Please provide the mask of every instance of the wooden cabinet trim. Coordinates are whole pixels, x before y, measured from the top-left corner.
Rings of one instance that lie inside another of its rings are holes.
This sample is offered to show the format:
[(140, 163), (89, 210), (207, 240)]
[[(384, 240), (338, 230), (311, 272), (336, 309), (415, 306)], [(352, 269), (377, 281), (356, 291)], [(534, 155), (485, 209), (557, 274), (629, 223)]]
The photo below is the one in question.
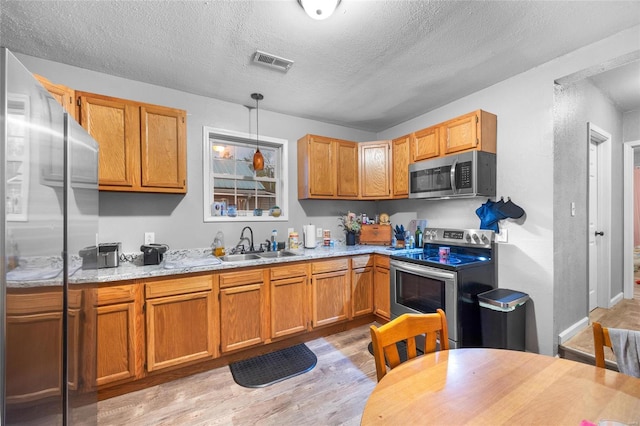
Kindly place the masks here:
[(168, 279), (164, 279), (156, 281), (147, 281), (145, 284), (145, 295), (146, 299), (197, 292), (213, 290), (213, 275), (201, 275), (197, 276), (173, 277)]
[(311, 266), (311, 270), (312, 274), (315, 274), (331, 272), (345, 270), (347, 270), (349, 266), (349, 258), (339, 258), (341, 259), (336, 259), (312, 262)]
[(285, 266), (274, 267), (270, 268), (270, 280), (276, 280), (285, 278), (305, 276), (308, 275), (308, 265), (304, 263), (298, 263)]
[(256, 283), (263, 283), (264, 279), (264, 274), (263, 269), (256, 269), (254, 270), (244, 270), (236, 272), (232, 272), (222, 273), (219, 275), (220, 285), (220, 289), (232, 287), (240, 285), (244, 285)]

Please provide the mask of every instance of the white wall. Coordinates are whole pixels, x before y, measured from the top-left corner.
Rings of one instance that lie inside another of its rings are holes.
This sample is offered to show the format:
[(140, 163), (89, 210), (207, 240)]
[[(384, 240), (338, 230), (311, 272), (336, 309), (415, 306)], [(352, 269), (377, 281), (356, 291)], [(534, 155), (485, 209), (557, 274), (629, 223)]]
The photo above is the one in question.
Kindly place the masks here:
[[(483, 109), (498, 115), (497, 196), (509, 197), (526, 211), (525, 217), (517, 222), (501, 222), (501, 226), (509, 230), (509, 242), (499, 246), (498, 283), (500, 287), (524, 291), (533, 299), (527, 305), (527, 350), (547, 354), (556, 353), (558, 331), (554, 325), (554, 293), (559, 283), (554, 283), (554, 269), (563, 267), (565, 260), (554, 256), (554, 149), (553, 111), (554, 107), (554, 80), (640, 49), (640, 27), (635, 27), (604, 40), (547, 63), (421, 116), (379, 133), (377, 138), (390, 139), (435, 124), (476, 109)], [(448, 200), (416, 202), (395, 205), (396, 210), (405, 214), (412, 213), (428, 219), (431, 226), (448, 225), (455, 221), (455, 226), (479, 227), (479, 221), (473, 211), (486, 200), (462, 200), (454, 202)], [(572, 318), (567, 321), (577, 321), (581, 318)]]

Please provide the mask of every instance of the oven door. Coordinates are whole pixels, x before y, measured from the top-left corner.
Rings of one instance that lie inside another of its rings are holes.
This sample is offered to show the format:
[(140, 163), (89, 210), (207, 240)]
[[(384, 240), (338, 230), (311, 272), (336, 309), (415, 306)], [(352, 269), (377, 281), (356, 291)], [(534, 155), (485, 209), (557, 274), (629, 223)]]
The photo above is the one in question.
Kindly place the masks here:
[(435, 313), (438, 308), (443, 309), (447, 317), (448, 333), (451, 347), (456, 349), (458, 340), (457, 331), (457, 277), (455, 272), (392, 259), (390, 263), (390, 275), (391, 319), (395, 318), (405, 313)]

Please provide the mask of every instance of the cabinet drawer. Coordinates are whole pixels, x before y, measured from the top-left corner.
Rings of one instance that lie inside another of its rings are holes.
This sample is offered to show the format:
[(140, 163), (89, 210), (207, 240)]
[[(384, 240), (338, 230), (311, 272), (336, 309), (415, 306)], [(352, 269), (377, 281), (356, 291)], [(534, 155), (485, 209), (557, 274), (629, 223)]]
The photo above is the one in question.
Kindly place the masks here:
[(308, 269), (306, 264), (298, 264), (292, 265), (278, 267), (274, 267), (270, 269), (270, 279), (273, 280), (305, 276), (307, 275), (307, 269)]
[(312, 274), (324, 273), (342, 270), (347, 270), (348, 266), (349, 258), (341, 258), (337, 259), (317, 262), (312, 263), (311, 267), (312, 269)]
[(183, 294), (192, 293), (202, 291), (210, 291), (213, 287), (212, 275), (202, 275), (200, 276), (196, 276), (175, 278), (149, 281), (146, 281), (145, 286), (145, 296), (147, 299), (159, 297)]
[(255, 270), (243, 270), (236, 272), (231, 272), (220, 274), (220, 288), (226, 288), (241, 285), (251, 284), (258, 283), (262, 283), (264, 279), (263, 276), (264, 276), (262, 268)]
[(111, 304), (129, 302), (135, 300), (136, 284), (121, 286), (101, 287), (96, 290), (94, 290), (96, 294), (95, 300), (97, 301), (96, 305), (101, 306)]
[(351, 258), (352, 265), (352, 269), (362, 268), (367, 267), (373, 266), (374, 262), (373, 261), (373, 256), (371, 255), (364, 255), (360, 256), (355, 256)]
[(375, 258), (375, 266), (384, 268), (389, 269), (390, 267), (390, 258), (389, 256), (381, 255), (376, 255)]

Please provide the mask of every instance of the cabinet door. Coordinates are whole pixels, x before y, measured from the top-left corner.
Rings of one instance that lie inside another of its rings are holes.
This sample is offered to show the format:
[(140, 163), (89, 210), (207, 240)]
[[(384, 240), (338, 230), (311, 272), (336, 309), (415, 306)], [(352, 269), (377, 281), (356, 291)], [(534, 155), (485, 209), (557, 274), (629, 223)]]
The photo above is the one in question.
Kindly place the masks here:
[(360, 194), (361, 198), (377, 199), (384, 198), (389, 198), (391, 195), (390, 187), (391, 153), (389, 141), (366, 142), (359, 144), (360, 154), (360, 175), (361, 189)]
[(307, 293), (307, 285), (308, 281), (306, 276), (301, 276), (287, 279), (283, 279), (271, 281), (271, 338), (277, 338), (305, 331), (307, 328), (307, 306), (308, 302)]
[(444, 124), (445, 137), (444, 154), (449, 154), (470, 149), (475, 149), (479, 144), (477, 131), (479, 119), (478, 114), (474, 112), (449, 121)]
[(358, 166), (358, 144), (354, 142), (344, 141), (336, 141), (336, 149), (337, 153), (336, 157), (337, 167), (337, 197), (358, 198), (359, 179)]
[(308, 140), (308, 159), (307, 159), (309, 171), (309, 192), (311, 196), (324, 197), (332, 197), (336, 195), (336, 180), (335, 145), (331, 139), (319, 136), (310, 136)]
[(6, 375), (5, 389), (7, 406), (38, 400), (49, 397), (62, 397), (63, 313), (62, 291), (51, 290), (32, 294), (6, 294), (6, 321), (5, 368), (12, 373)]
[(174, 189), (178, 192), (186, 193), (186, 115), (186, 111), (157, 106), (145, 105), (140, 107), (141, 157), (141, 186), (145, 187)]
[(394, 139), (392, 142), (392, 154), (393, 164), (392, 187), (393, 189), (392, 194), (394, 198), (408, 198), (409, 182), (409, 175), (408, 168), (411, 161), (411, 135), (407, 135), (400, 138)]
[(213, 329), (216, 323), (213, 317), (213, 291), (208, 291), (150, 299), (146, 301), (147, 311), (146, 315), (147, 333), (147, 370), (152, 371), (193, 361), (213, 358), (215, 354)]
[(75, 101), (75, 91), (68, 87), (50, 82), (49, 80), (41, 76), (34, 74), (34, 76), (40, 83), (52, 96), (65, 110), (73, 118), (77, 120)]
[(136, 172), (139, 168), (139, 140), (140, 136), (139, 123), (139, 109), (136, 105), (120, 99), (80, 92), (76, 92), (80, 102), (80, 114), (81, 124), (87, 131), (99, 144), (99, 181), (100, 189), (107, 187), (133, 188), (139, 181), (139, 177)]
[(374, 273), (374, 313), (377, 315), (386, 319), (390, 319), (390, 269), (379, 266), (376, 266)]
[(347, 270), (328, 273), (312, 275), (312, 327), (318, 327), (346, 320), (348, 315), (349, 272)]
[(97, 362), (92, 382), (99, 386), (116, 382), (133, 380), (142, 377), (144, 360), (144, 345), (142, 301), (142, 290), (140, 285), (132, 284), (101, 287), (93, 291), (93, 322), (95, 326), (95, 347), (97, 351)]
[(440, 125), (434, 126), (415, 132), (413, 140), (414, 150), (414, 155), (413, 162), (419, 161), (440, 156)]
[(131, 302), (96, 307), (97, 321), (97, 345), (98, 349), (96, 383), (98, 386), (127, 379), (134, 379), (138, 375), (136, 355), (138, 351), (138, 340), (135, 336), (138, 332), (135, 303)]
[(374, 269), (371, 267), (352, 269), (351, 282), (351, 310), (353, 317), (369, 314), (373, 312), (373, 289)]
[(265, 287), (263, 283), (252, 284), (226, 288), (220, 290), (221, 341), (221, 352), (227, 352), (263, 343), (266, 339), (266, 329), (263, 317), (265, 306)]

